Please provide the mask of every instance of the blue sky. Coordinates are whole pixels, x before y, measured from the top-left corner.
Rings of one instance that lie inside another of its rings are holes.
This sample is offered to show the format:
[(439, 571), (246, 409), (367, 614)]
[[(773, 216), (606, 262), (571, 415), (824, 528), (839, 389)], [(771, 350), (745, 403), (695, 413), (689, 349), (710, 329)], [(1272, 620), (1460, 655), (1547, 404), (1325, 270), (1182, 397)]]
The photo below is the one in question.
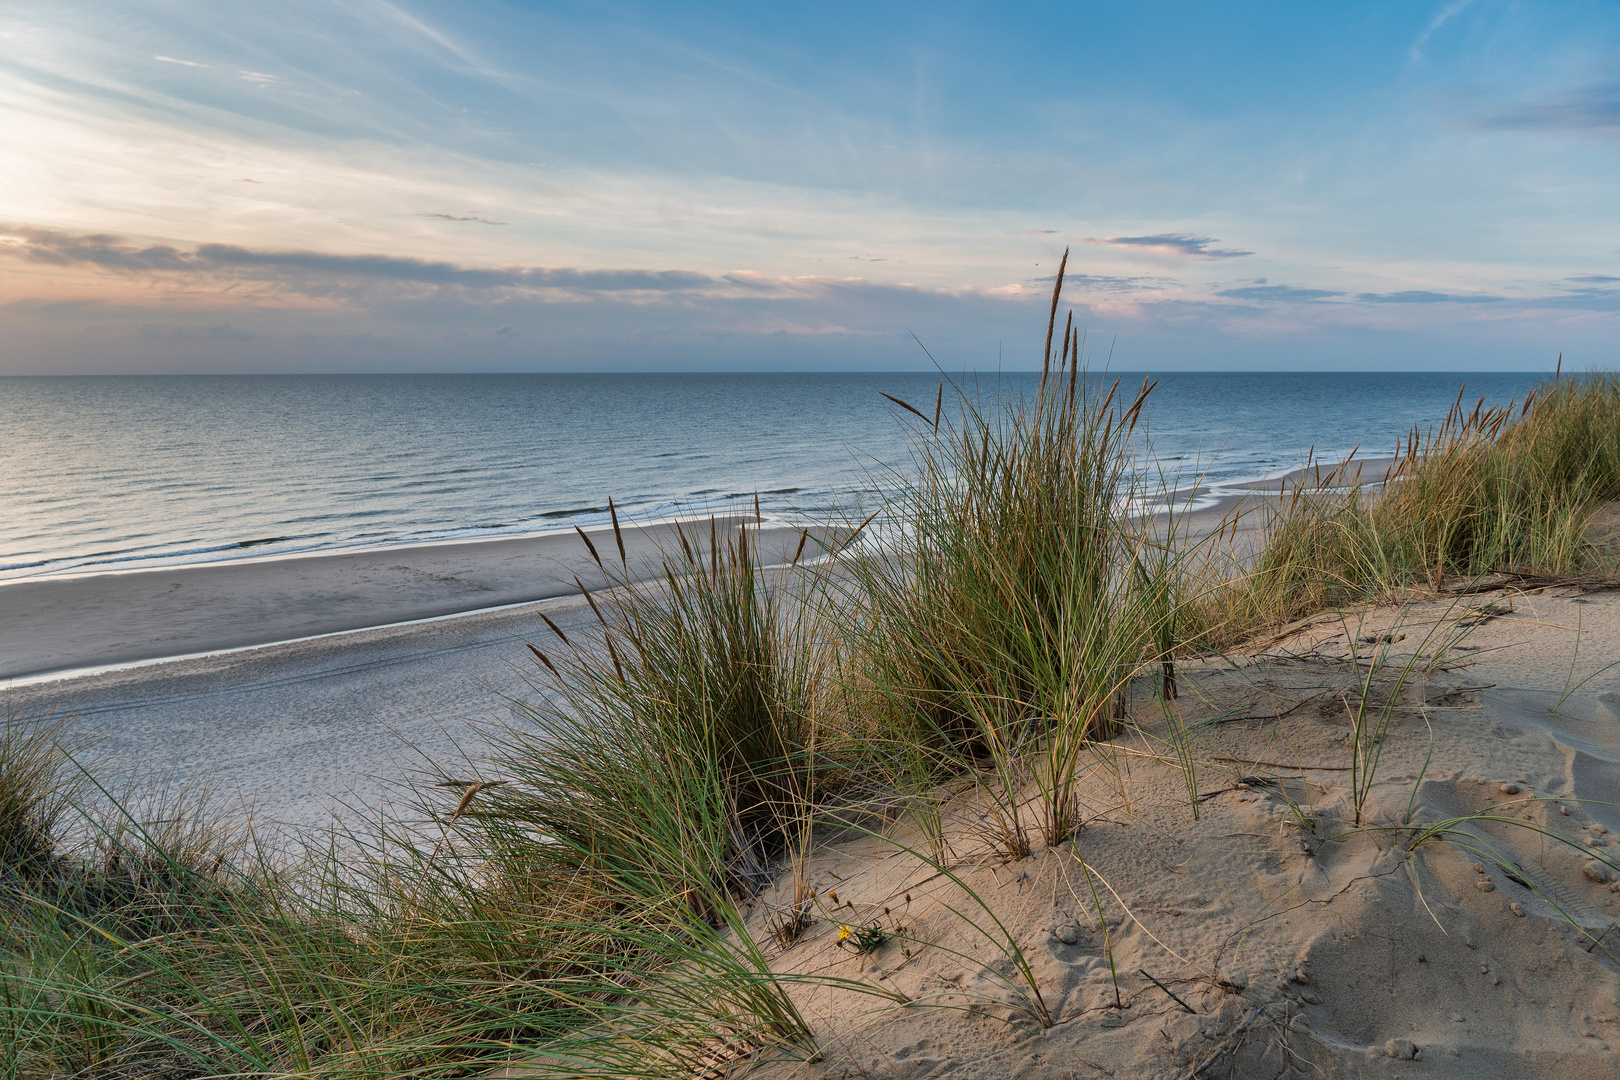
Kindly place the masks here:
[(948, 367), (1036, 367), (1051, 276), (1065, 246), (1072, 250), (1066, 300), (1103, 354), (1128, 369), (1532, 369), (1615, 365), (1620, 326), (1620, 6), (1613, 3), (1097, 4), (1058, 5), (429, 3), (412, 0), (265, 3), (11, 1), (0, 24), (0, 373), (193, 371), (898, 369), (928, 365), (912, 332)]

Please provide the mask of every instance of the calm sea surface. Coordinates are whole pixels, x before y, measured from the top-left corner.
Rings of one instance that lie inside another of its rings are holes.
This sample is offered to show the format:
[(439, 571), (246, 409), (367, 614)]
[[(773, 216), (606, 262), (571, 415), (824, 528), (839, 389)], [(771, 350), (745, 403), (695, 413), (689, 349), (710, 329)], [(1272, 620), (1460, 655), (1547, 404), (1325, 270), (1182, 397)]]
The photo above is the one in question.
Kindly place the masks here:
[[(602, 521), (609, 496), (633, 518), (658, 517), (694, 507), (712, 511), (751, 505), (756, 491), (768, 515), (817, 517), (846, 505), (908, 456), (905, 416), (879, 394), (887, 391), (931, 413), (938, 377), (924, 374), (640, 374), (632, 375), (432, 375), (0, 378), (0, 580), (321, 550), (548, 531)], [(1302, 463), (1310, 447), (1329, 460), (1360, 445), (1363, 455), (1387, 454), (1412, 425), (1439, 421), (1466, 382), (1468, 398), (1507, 402), (1543, 380), (1535, 374), (1180, 374), (1164, 375), (1148, 413), (1154, 450), (1164, 468), (1222, 484), (1277, 474)], [(1039, 376), (1001, 376), (1003, 390), (1032, 392)], [(996, 379), (980, 377), (979, 392), (994, 394)], [(1133, 390), (1142, 375), (1122, 374)]]

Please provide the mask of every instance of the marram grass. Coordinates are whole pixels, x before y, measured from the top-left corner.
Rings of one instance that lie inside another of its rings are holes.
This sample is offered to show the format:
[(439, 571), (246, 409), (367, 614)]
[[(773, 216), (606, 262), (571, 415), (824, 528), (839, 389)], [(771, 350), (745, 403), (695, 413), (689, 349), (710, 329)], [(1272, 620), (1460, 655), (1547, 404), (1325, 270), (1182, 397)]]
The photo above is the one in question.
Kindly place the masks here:
[(1235, 555), (1217, 550), (1203, 561), (1202, 580), (1195, 589), (1197, 634), (1210, 644), (1230, 644), (1330, 606), (1392, 598), (1413, 587), (1440, 588), (1450, 578), (1477, 579), (1495, 573), (1533, 577), (1614, 577), (1614, 554), (1590, 543), (1586, 529), (1596, 510), (1620, 496), (1620, 378), (1607, 373), (1558, 378), (1531, 392), (1522, 403), (1466, 409), (1460, 399), (1437, 430), (1413, 431), (1398, 448), (1387, 482), (1364, 486), (1339, 468), (1316, 470), (1307, 483), (1292, 485), (1279, 499), (1246, 513), (1261, 516), (1261, 538), (1254, 551)]

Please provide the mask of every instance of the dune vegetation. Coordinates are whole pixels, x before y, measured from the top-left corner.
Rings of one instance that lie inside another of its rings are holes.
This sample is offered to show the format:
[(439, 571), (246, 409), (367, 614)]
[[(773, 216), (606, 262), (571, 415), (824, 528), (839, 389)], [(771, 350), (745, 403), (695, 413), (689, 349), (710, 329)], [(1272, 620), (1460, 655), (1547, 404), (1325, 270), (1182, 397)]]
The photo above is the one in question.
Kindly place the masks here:
[(1538, 579), (1611, 574), (1615, 553), (1587, 536), (1592, 516), (1620, 494), (1620, 381), (1613, 373), (1556, 379), (1531, 392), (1522, 403), (1466, 409), (1460, 397), (1438, 429), (1412, 432), (1397, 449), (1388, 481), (1372, 492), (1348, 479), (1348, 462), (1315, 471), (1310, 483), (1294, 485), (1278, 502), (1256, 511), (1266, 517), (1259, 554), (1221, 552), (1209, 561), (1217, 580), (1209, 582), (1198, 605), (1204, 626), (1215, 640), (1231, 641), (1332, 605), (1371, 595), (1386, 599), (1413, 584), (1441, 588), (1449, 576), (1475, 579), (1495, 574)]
[[(269, 838), (185, 795), (152, 802), (97, 788), (95, 766), (66, 723), (7, 723), (0, 744), (0, 1077), (438, 1077), (476, 1075), (717, 1077), (748, 1059), (812, 1061), (823, 1049), (800, 1004), (809, 991), (855, 995), (873, 1010), (927, 1007), (876, 978), (794, 969), (773, 961), (813, 924), (842, 918), (804, 874), (811, 849), (830, 830), (886, 836), (954, 883), (945, 806), (962, 789), (981, 795), (975, 827), (1002, 861), (1077, 841), (1079, 777), (1118, 768), (1109, 743), (1158, 703), (1157, 746), (1182, 771), (1193, 815), (1201, 806), (1193, 737), (1177, 718), (1178, 669), (1319, 612), (1438, 592), (1491, 574), (1602, 579), (1613, 562), (1587, 525), (1620, 491), (1620, 380), (1608, 375), (1559, 378), (1512, 407), (1456, 409), (1438, 429), (1410, 437), (1389, 482), (1355, 487), (1328, 472), (1200, 538), (1183, 529), (1184, 511), (1143, 512), (1170, 497), (1140, 471), (1152, 384), (1131, 391), (1086, 372), (1077, 333), (1057, 324), (1054, 292), (1044, 379), (1033, 397), (981, 400), (943, 385), (936, 403), (905, 403), (914, 459), (823, 545), (807, 539), (791, 566), (764, 567), (749, 524), (691, 521), (650, 579), (625, 559), (618, 530), (586, 540), (614, 587), (588, 594), (596, 631), (533, 642), (533, 690), (478, 764), (450, 763), (419, 785), (412, 815), (347, 819), (319, 837)], [(1003, 997), (1029, 1023), (1052, 1023), (1041, 978), (989, 903), (964, 884), (956, 913), (999, 950)], [(1351, 746), (1360, 784), (1375, 770), (1401, 668), (1371, 663)], [(845, 924), (842, 940), (858, 950), (910, 933), (901, 912)], [(766, 887), (788, 896), (763, 924), (747, 916)]]

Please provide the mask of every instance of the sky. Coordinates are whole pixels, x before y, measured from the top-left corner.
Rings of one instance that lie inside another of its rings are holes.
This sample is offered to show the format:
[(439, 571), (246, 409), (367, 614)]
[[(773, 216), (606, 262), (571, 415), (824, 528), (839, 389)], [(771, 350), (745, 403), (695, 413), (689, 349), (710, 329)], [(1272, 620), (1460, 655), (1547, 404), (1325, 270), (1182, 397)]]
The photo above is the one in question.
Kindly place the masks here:
[(0, 374), (230, 372), (1028, 369), (1039, 366), (1054, 273), (1069, 250), (1064, 306), (1084, 329), (1092, 363), (1128, 370), (1531, 370), (1620, 366), (1620, 3), (1603, 2), (1105, 3), (540, 3), (481, 0), (117, 0), (7, 0), (0, 24)]

